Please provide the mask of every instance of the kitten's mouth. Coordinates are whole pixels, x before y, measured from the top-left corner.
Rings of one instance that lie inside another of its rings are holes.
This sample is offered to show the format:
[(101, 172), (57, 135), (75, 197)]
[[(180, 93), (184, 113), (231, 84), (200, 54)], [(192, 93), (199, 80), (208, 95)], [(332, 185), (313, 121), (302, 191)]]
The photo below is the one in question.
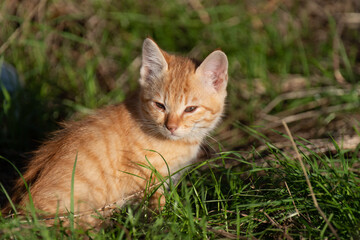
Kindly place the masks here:
[(180, 133), (172, 132), (171, 132), (167, 130), (165, 130), (165, 134), (164, 135), (171, 140), (178, 140), (182, 138), (184, 138), (178, 134)]
[(178, 140), (186, 138), (187, 134), (187, 133), (180, 129), (178, 129), (175, 131), (171, 131), (165, 126), (164, 125), (160, 131), (164, 137), (168, 138), (170, 140)]

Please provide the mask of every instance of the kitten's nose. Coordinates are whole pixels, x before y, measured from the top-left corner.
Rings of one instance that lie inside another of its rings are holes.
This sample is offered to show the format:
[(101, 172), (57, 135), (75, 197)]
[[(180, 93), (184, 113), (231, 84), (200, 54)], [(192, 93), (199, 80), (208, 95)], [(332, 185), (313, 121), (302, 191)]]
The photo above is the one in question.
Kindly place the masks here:
[(179, 126), (179, 117), (175, 114), (169, 114), (167, 117), (165, 124), (166, 128), (172, 133), (170, 134), (174, 134), (174, 133)]
[(170, 123), (166, 124), (166, 128), (173, 134), (176, 130), (178, 127), (176, 124), (170, 124), (172, 123), (168, 124)]

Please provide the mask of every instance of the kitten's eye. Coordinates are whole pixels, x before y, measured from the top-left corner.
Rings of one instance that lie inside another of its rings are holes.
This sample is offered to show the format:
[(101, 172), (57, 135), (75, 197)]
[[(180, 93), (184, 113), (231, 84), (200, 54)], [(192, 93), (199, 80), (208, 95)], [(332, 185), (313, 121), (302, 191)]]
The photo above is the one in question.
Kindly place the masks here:
[(197, 106), (190, 106), (188, 107), (184, 110), (184, 111), (188, 113), (194, 112), (197, 108)]
[(163, 106), (165, 105), (158, 102), (155, 102), (155, 104), (158, 108), (162, 110), (166, 110), (165, 106)]

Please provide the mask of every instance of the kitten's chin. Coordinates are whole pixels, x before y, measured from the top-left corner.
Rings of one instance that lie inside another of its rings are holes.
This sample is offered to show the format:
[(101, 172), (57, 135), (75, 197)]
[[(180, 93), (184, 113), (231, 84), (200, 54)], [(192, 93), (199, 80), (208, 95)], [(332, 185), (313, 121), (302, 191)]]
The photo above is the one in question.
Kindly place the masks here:
[(192, 134), (187, 134), (183, 135), (177, 134), (173, 134), (167, 133), (169, 134), (164, 134), (166, 135), (165, 137), (172, 141), (176, 141), (191, 142), (201, 142), (202, 138), (199, 136), (195, 136)]
[(167, 138), (174, 141), (183, 139), (183, 137), (175, 135), (169, 134), (168, 133)]

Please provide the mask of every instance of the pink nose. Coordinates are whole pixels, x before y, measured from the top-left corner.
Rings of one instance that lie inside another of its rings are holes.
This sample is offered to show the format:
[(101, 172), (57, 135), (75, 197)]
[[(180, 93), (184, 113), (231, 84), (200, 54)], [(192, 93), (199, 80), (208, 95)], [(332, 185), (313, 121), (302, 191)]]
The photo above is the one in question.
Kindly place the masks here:
[(173, 124), (167, 124), (166, 127), (172, 134), (175, 132), (178, 127), (177, 125)]

